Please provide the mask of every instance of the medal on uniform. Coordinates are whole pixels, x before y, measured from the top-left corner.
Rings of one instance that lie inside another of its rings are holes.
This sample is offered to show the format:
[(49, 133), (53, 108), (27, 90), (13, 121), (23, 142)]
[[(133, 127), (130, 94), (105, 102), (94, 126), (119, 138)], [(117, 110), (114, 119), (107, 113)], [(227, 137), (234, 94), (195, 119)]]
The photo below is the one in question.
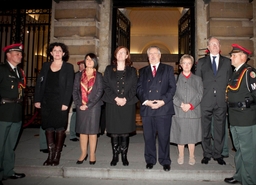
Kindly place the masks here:
[(18, 92), (19, 96), (18, 99), (21, 99), (23, 95), (23, 89), (27, 88), (26, 87), (26, 78), (23, 70), (21, 70), (22, 74), (23, 80), (24, 83), (20, 82), (18, 84)]
[(241, 73), (238, 78), (239, 79), (235, 81), (237, 81), (236, 84), (232, 86), (231, 84), (228, 84), (226, 88), (225, 95), (226, 103), (228, 100), (228, 91), (230, 90), (234, 91), (238, 90), (241, 84), (242, 79), (247, 69), (246, 67)]

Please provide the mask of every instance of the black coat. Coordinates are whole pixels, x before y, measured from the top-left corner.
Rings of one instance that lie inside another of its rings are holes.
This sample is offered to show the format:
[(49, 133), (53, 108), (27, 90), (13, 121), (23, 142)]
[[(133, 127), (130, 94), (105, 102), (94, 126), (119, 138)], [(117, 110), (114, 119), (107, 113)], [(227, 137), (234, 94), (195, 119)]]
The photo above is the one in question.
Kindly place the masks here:
[[(119, 97), (119, 95), (116, 90), (117, 88), (117, 81), (116, 68), (114, 65), (110, 65), (106, 67), (104, 74), (104, 94), (102, 100), (108, 103), (115, 104), (116, 104), (115, 100), (113, 100), (117, 97)], [(136, 84), (138, 84), (133, 82), (137, 81), (136, 69), (133, 67), (126, 67), (125, 70), (125, 80), (124, 93), (125, 91), (124, 97), (126, 98), (127, 102), (126, 104), (128, 105), (132, 105), (138, 102), (138, 100), (136, 96)]]
[(69, 107), (71, 105), (71, 101), (73, 88), (74, 76), (74, 72), (73, 65), (69, 63), (63, 62), (62, 66), (58, 73), (59, 73), (58, 78), (59, 76), (58, 83), (58, 95), (52, 96), (50, 102), (45, 101), (49, 98), (47, 94), (45, 93), (47, 88), (46, 86), (48, 82), (47, 81), (48, 72), (50, 69), (51, 62), (48, 62), (44, 63), (37, 80), (35, 91), (35, 103), (40, 102), (41, 104), (42, 127), (43, 129), (52, 128), (57, 128), (66, 127), (68, 120), (68, 110), (61, 110), (62, 105), (65, 105)]
[[(72, 64), (65, 62), (63, 62), (62, 68), (61, 68), (59, 77), (60, 87), (60, 93), (62, 105), (70, 106), (71, 102), (73, 88), (74, 74), (74, 69)], [(43, 65), (43, 66), (37, 79), (37, 81), (35, 89), (35, 102), (40, 102), (42, 101), (45, 90), (46, 81), (47, 77), (48, 70), (50, 69), (51, 62), (45, 62)]]

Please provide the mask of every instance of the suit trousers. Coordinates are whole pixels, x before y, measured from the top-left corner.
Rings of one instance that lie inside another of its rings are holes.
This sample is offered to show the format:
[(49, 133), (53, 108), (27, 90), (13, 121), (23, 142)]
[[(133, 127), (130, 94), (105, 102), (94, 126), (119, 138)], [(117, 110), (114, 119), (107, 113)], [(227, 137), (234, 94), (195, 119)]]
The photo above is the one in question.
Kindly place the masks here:
[(47, 144), (45, 132), (46, 131), (41, 128), (43, 127), (40, 127), (39, 139), (40, 145), (40, 150), (43, 150), (48, 149)]
[(22, 124), (21, 120), (20, 122), (8, 122), (0, 121), (0, 168), (0, 182), (3, 178), (4, 177), (8, 177), (14, 174), (15, 157), (15, 149), (20, 133)]
[(72, 139), (77, 138), (75, 129), (76, 127), (76, 112), (73, 112), (70, 120), (70, 126), (69, 130), (70, 134), (69, 138)]
[[(225, 107), (218, 107), (216, 104), (214, 108), (210, 107), (201, 107), (202, 113), (202, 134), (203, 136), (202, 141), (203, 151), (203, 156), (209, 158), (214, 158), (214, 159), (222, 157), (222, 153), (224, 144), (225, 129), (226, 123), (226, 114), (227, 108)], [(213, 131), (211, 131), (212, 125), (212, 119), (214, 119), (213, 126)], [(214, 135), (214, 146), (212, 146), (212, 141)]]
[[(228, 143), (229, 139), (229, 131), (228, 124), (229, 126), (228, 121), (228, 120), (226, 117), (225, 131), (224, 140), (224, 144), (222, 154), (222, 156), (227, 157), (229, 156), (229, 141)], [(214, 131), (213, 133), (214, 127), (213, 128), (214, 124), (214, 119), (212, 119), (212, 125), (211, 129), (212, 139), (213, 137), (212, 141), (212, 145), (214, 148)]]
[(170, 153), (170, 131), (172, 119), (172, 115), (168, 115), (166, 116), (154, 116), (142, 117), (143, 129), (144, 138), (145, 144), (144, 155), (146, 163), (151, 163), (155, 165), (157, 161), (157, 156), (156, 149), (157, 151), (156, 142), (156, 137), (158, 140), (158, 160), (161, 165), (169, 165), (171, 164)]
[(256, 183), (256, 174), (255, 176), (256, 168), (256, 125), (252, 125), (254, 126), (230, 126), (230, 128), (232, 135), (233, 142), (236, 149), (235, 160), (236, 172), (233, 178), (237, 180), (243, 184), (244, 185), (255, 185)]

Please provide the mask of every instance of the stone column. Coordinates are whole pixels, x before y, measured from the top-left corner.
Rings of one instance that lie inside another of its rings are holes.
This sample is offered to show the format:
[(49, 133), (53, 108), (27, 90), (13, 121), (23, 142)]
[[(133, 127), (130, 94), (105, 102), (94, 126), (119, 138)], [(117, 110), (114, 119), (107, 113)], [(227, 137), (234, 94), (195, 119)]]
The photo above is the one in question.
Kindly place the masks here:
[(196, 16), (195, 25), (195, 40), (196, 38), (195, 47), (195, 61), (196, 61), (204, 55), (204, 50), (199, 50), (207, 47), (207, 30), (206, 9), (207, 5), (205, 4), (204, 4), (203, 0), (199, 0), (195, 1), (195, 18)]
[(106, 66), (111, 63), (111, 42), (112, 22), (112, 1), (110, 0), (104, 0), (100, 6), (100, 26), (99, 41), (100, 39), (99, 48), (99, 72), (104, 72)]
[(253, 8), (253, 38), (252, 38), (254, 49), (252, 52), (253, 52), (253, 56), (251, 58), (254, 62), (254, 67), (256, 67), (256, 0), (255, 0), (252, 2)]

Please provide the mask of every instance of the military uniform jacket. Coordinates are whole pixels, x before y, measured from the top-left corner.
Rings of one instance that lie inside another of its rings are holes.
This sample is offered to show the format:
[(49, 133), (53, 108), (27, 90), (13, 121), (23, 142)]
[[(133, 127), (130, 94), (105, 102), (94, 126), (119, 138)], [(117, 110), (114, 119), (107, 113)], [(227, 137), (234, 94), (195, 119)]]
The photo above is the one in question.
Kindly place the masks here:
[[(5, 63), (0, 65), (0, 99), (4, 98), (9, 99), (17, 99), (23, 100), (24, 92), (24, 88), (19, 88), (19, 83), (25, 86), (25, 81), (26, 81), (24, 73), (17, 65), (18, 74), (19, 72), (19, 78), (17, 75), (13, 70), (7, 61)], [(0, 121), (13, 122), (18, 122), (22, 120), (22, 103), (6, 103), (4, 104), (0, 104)], [(21, 92), (18, 91), (21, 90)]]
[(238, 71), (233, 73), (232, 77), (230, 80), (228, 88), (227, 86), (227, 91), (228, 103), (236, 104), (239, 102), (244, 102), (247, 97), (251, 102), (255, 102), (250, 105), (250, 108), (240, 107), (229, 107), (229, 116), (230, 124), (233, 126), (248, 126), (255, 125), (256, 123), (256, 76), (253, 68), (248, 65), (249, 64), (244, 64), (244, 65), (240, 67)]

